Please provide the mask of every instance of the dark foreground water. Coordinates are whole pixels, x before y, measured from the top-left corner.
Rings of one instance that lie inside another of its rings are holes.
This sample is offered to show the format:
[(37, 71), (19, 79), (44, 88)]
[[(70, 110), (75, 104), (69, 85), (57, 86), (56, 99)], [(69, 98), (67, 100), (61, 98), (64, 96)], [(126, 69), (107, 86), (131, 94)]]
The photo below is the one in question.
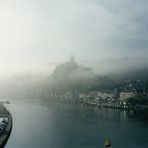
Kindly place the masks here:
[(10, 137), (6, 146), (6, 148), (103, 148), (103, 141), (105, 137), (109, 138), (112, 144), (112, 148), (148, 148), (148, 122), (135, 117), (130, 116), (123, 111), (117, 111), (110, 109), (98, 109), (90, 107), (83, 107), (76, 105), (53, 104), (51, 105), (41, 105), (37, 103), (27, 103), (13, 102), (9, 105), (7, 107), (13, 115), (13, 129)]

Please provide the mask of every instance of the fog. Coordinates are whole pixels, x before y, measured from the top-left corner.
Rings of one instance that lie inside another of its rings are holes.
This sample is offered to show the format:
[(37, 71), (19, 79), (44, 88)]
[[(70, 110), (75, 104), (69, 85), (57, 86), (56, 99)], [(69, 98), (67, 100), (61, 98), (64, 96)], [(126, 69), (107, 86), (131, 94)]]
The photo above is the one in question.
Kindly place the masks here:
[[(148, 61), (147, 62), (148, 52), (148, 36), (147, 23), (148, 11), (147, 6), (148, 2), (145, 0), (141, 2), (137, 0), (131, 1), (126, 0), (123, 2), (116, 0), (114, 2), (101, 0), (96, 1), (84, 0), (79, 1), (65, 0), (57, 0), (53, 1), (49, 0), (13, 0), (13, 2), (10, 0), (5, 1), (3, 0), (0, 3), (0, 81), (0, 92), (3, 94), (20, 90), (20, 88), (29, 89), (43, 85), (52, 75), (57, 66), (64, 63), (69, 60), (69, 55), (74, 54), (77, 63), (83, 67), (82, 69), (89, 68), (93, 68), (92, 74), (100, 76), (107, 76), (113, 78), (117, 76), (135, 72), (147, 69)], [(83, 77), (89, 75), (81, 71), (79, 76)], [(70, 79), (76, 78), (78, 72), (71, 74), (73, 75)]]
[(62, 63), (57, 63), (53, 64), (51, 68), (49, 63), (45, 64), (43, 68), (47, 70), (42, 71), (42, 67), (39, 71), (35, 72), (29, 71), (15, 75), (9, 75), (9, 78), (1, 79), (0, 84), (0, 97), (3, 98), (10, 99), (15, 98), (24, 99), (28, 98), (33, 100), (44, 99), (46, 93), (51, 92), (63, 92), (68, 91), (79, 92), (84, 91), (99, 90), (114, 89), (114, 83), (118, 80), (139, 80), (148, 79), (148, 72), (147, 61), (144, 59), (121, 58), (119, 59), (110, 59), (94, 61), (85, 61), (74, 59), (74, 56), (70, 56), (70, 60), (68, 56), (66, 61)]

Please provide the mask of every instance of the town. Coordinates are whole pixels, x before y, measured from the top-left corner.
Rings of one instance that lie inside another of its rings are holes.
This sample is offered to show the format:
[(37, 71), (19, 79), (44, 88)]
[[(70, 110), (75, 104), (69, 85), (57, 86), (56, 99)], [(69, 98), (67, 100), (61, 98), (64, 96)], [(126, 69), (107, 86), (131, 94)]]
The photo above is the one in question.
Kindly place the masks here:
[[(135, 82), (128, 81), (122, 82), (120, 83), (120, 87), (118, 88), (116, 88), (112, 91), (101, 91), (93, 90), (95, 91), (76, 93), (71, 91), (59, 92), (52, 92), (48, 94), (47, 93), (44, 93), (45, 98), (48, 99), (50, 98), (50, 100), (59, 100), (63, 102), (72, 102), (79, 103), (82, 105), (88, 105), (100, 107), (108, 107), (112, 108), (123, 109), (135, 112), (140, 112), (147, 113), (148, 109), (148, 93), (146, 90), (145, 85), (146, 81), (142, 80), (138, 80)], [(140, 89), (139, 86), (139, 85), (141, 85)]]

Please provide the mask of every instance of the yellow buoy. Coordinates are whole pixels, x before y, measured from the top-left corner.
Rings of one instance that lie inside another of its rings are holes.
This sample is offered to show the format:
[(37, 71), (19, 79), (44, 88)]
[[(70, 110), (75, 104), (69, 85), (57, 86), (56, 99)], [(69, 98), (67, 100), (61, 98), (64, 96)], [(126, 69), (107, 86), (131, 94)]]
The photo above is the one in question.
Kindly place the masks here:
[(110, 147), (111, 145), (111, 144), (108, 138), (107, 137), (104, 141), (104, 147)]

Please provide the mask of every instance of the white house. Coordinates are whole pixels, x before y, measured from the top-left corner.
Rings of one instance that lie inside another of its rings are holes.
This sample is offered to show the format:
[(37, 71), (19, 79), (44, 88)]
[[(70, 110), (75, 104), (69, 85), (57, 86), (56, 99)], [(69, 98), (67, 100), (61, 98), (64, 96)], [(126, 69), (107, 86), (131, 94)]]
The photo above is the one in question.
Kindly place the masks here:
[(126, 101), (130, 99), (130, 98), (134, 98), (135, 97), (135, 93), (133, 92), (120, 92), (120, 101)]

